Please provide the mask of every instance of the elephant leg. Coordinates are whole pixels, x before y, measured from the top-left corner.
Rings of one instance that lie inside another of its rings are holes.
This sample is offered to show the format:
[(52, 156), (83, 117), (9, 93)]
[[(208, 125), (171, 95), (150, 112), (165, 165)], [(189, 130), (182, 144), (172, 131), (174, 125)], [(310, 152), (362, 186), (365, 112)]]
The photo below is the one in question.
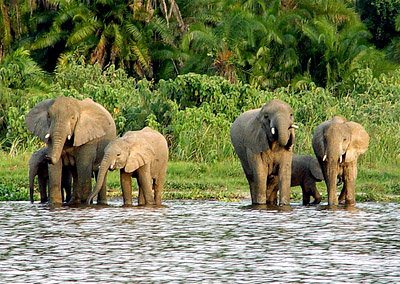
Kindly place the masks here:
[(260, 154), (254, 154), (252, 153), (248, 155), (249, 160), (249, 164), (251, 167), (253, 175), (252, 176), (253, 180), (249, 181), (252, 198), (252, 204), (266, 204), (267, 194), (267, 179), (268, 167), (263, 163), (262, 158)]
[(72, 174), (70, 170), (66, 167), (63, 168), (62, 179), (62, 187), (63, 191), (65, 194), (65, 199), (64, 197), (64, 193), (63, 196), (63, 202), (64, 202), (68, 203), (71, 199), (72, 187)]
[(278, 199), (277, 192), (278, 194), (279, 186), (278, 187), (279, 180), (277, 176), (268, 176), (267, 179), (267, 188), (266, 190), (267, 194), (266, 201), (267, 205), (277, 205)]
[(302, 201), (304, 206), (310, 204), (310, 199), (311, 195), (309, 190), (306, 186), (305, 184), (301, 184), (302, 194)]
[(145, 205), (146, 203), (145, 198), (143, 192), (143, 191), (139, 186), (138, 191), (138, 205)]
[(48, 176), (42, 176), (38, 175), (38, 186), (40, 194), (40, 201), (41, 203), (45, 203), (49, 201), (48, 200), (47, 189), (49, 184), (48, 180)]
[(291, 173), (292, 153), (290, 152), (284, 152), (282, 155), (282, 161), (279, 167), (279, 190), (280, 194), (279, 199), (279, 203), (281, 206), (288, 205), (290, 204), (291, 180)]
[(303, 197), (303, 205), (307, 205), (305, 204), (304, 203), (304, 197), (305, 191), (308, 198), (308, 204), (310, 203), (310, 199), (311, 195), (314, 199), (314, 201), (310, 204), (316, 205), (320, 203), (322, 199), (320, 194), (318, 191), (315, 180), (314, 180), (311, 178), (305, 182), (304, 186)]
[(154, 200), (154, 196), (152, 190), (152, 178), (150, 174), (150, 165), (146, 164), (138, 169), (138, 176), (137, 181), (138, 179), (139, 194), (141, 190), (144, 196), (145, 202), (146, 205), (152, 205), (155, 203)]
[(346, 205), (354, 205), (355, 203), (355, 182), (357, 174), (357, 169), (356, 162), (352, 162), (343, 167), (343, 173), (344, 178), (345, 196), (345, 201)]
[(343, 186), (339, 196), (339, 204), (345, 204), (346, 200), (346, 192), (347, 194), (346, 186), (344, 183)]
[(131, 206), (132, 204), (132, 181), (131, 174), (126, 172), (122, 170), (120, 172), (120, 181), (123, 194), (123, 202), (125, 206)]
[(154, 190), (154, 194), (155, 204), (157, 205), (161, 205), (162, 195), (163, 189), (165, 182), (165, 178), (166, 174), (161, 174), (155, 179), (154, 180), (154, 186), (153, 184)]
[(246, 178), (248, 182), (250, 191), (251, 198), (252, 200), (253, 205), (256, 199), (255, 192), (256, 194), (256, 184), (252, 175), (250, 174), (246, 174)]
[(54, 164), (50, 164), (48, 165), (49, 175), (49, 200), (51, 205), (57, 205), (62, 204), (61, 187), (62, 165), (62, 159), (60, 159)]
[(77, 179), (77, 184), (76, 189), (73, 196), (72, 202), (76, 204), (80, 204), (85, 203), (89, 196), (91, 192), (92, 188), (92, 171), (94, 159), (96, 152), (96, 147), (88, 147), (94, 145), (90, 145), (87, 147), (82, 147), (76, 155)]

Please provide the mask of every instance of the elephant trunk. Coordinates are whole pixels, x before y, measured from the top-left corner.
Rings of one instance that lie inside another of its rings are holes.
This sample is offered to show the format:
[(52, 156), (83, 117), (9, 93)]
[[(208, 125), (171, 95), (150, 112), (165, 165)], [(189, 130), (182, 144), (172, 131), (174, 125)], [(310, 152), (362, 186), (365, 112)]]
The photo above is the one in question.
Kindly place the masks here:
[(278, 139), (277, 140), (280, 146), (285, 147), (287, 144), (289, 140), (289, 131), (290, 125), (288, 125), (287, 121), (288, 120), (283, 117), (277, 117), (277, 118), (273, 124), (276, 126), (277, 130)]
[(99, 170), (97, 175), (96, 184), (94, 189), (87, 200), (87, 204), (90, 204), (95, 196), (99, 193), (102, 187), (106, 177), (108, 171), (110, 167), (113, 160), (109, 155), (105, 155), (100, 165)]
[(337, 188), (337, 184), (338, 166), (336, 159), (334, 160), (329, 160), (327, 165), (326, 176), (326, 182), (328, 194), (328, 205), (336, 205), (338, 204), (338, 200), (336, 192)]
[(52, 135), (51, 136), (51, 144), (49, 145), (49, 149), (47, 158), (51, 164), (56, 164), (60, 158), (62, 153), (67, 135), (63, 135), (61, 131), (54, 131)]

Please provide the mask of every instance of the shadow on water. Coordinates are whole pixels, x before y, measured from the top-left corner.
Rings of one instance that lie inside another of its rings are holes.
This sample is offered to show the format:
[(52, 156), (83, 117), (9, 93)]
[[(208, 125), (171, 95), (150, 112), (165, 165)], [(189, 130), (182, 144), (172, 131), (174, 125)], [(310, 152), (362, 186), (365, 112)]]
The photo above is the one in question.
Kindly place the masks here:
[(291, 204), (290, 209), (277, 206), (249, 206), (248, 201), (228, 203), (215, 201), (166, 201), (164, 207), (122, 207), (122, 200), (118, 199), (105, 206), (96, 205), (73, 207), (65, 206), (53, 209), (46, 205), (32, 204), (25, 202), (0, 202), (0, 283), (63, 283), (67, 282), (90, 283), (222, 283), (266, 283), (400, 283), (400, 205), (391, 203), (360, 203), (355, 207), (302, 206), (298, 204)]
[(294, 209), (290, 206), (281, 206), (275, 205), (257, 204), (252, 204), (248, 205), (242, 206), (239, 208), (246, 210), (253, 210), (264, 211), (283, 212), (289, 212), (293, 210)]

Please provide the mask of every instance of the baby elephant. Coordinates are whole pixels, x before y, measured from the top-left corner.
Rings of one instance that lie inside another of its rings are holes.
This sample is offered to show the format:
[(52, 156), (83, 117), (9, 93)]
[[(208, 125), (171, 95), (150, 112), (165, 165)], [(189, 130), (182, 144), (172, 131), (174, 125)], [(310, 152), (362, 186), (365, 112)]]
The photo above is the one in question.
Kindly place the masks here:
[[(303, 200), (303, 205), (307, 205), (310, 204), (310, 198), (311, 196), (315, 199), (311, 204), (319, 204), (321, 201), (321, 196), (318, 191), (315, 183), (324, 180), (323, 174), (317, 159), (310, 156), (304, 156), (294, 155), (292, 159), (291, 187), (297, 186), (301, 186), (302, 190)], [(274, 198), (270, 200), (275, 200), (275, 204), (277, 202), (278, 182), (278, 176), (273, 176), (268, 178), (268, 183), (267, 187), (270, 194), (273, 194)]]
[(167, 142), (163, 135), (148, 127), (138, 131), (128, 131), (121, 137), (109, 143), (105, 149), (104, 156), (101, 163), (95, 188), (88, 200), (88, 205), (98, 193), (105, 179), (108, 170), (120, 169), (120, 180), (123, 193), (123, 197), (124, 205), (132, 205), (132, 198), (131, 177), (136, 177), (139, 189), (138, 202), (139, 205), (149, 205), (153, 204), (160, 205), (162, 192), (165, 181), (168, 159), (168, 147)]
[[(45, 204), (48, 200), (48, 196), (47, 189), (49, 185), (49, 176), (47, 154), (48, 156), (48, 148), (44, 147), (33, 153), (29, 161), (29, 177), (30, 199), (31, 203), (35, 202), (33, 197), (34, 193), (34, 185), (35, 177), (38, 176), (38, 184), (40, 195), (40, 202)], [(64, 202), (69, 202), (71, 198), (71, 193), (72, 175), (71, 162), (67, 158), (67, 156), (63, 154), (62, 156), (63, 160), (62, 177), (60, 188), (62, 192), (62, 198)]]

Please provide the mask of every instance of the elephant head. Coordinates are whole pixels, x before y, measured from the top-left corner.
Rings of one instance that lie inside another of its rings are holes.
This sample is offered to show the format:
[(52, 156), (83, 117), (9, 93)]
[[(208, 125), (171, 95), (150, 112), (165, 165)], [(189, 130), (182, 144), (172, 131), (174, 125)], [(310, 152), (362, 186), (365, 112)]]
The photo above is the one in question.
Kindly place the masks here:
[(275, 98), (263, 106), (257, 113), (255, 121), (248, 125), (245, 140), (245, 144), (255, 152), (261, 152), (270, 148), (272, 142), (277, 142), (282, 147), (284, 147), (289, 150), (294, 143), (294, 128), (298, 128), (294, 123), (293, 110), (288, 104)]
[(112, 141), (106, 146), (104, 156), (101, 162), (97, 179), (96, 186), (89, 198), (88, 203), (97, 195), (101, 188), (108, 170), (123, 169), (126, 173), (131, 173), (146, 164), (150, 163), (155, 159), (156, 153), (152, 146), (144, 139), (140, 137), (132, 131), (133, 132), (128, 132), (122, 137)]
[(28, 129), (42, 140), (48, 144), (48, 161), (53, 164), (57, 163), (61, 156), (62, 151), (65, 145), (72, 146), (80, 146), (93, 140), (102, 137), (114, 122), (110, 114), (100, 105), (94, 102), (90, 99), (86, 99), (82, 101), (68, 97), (59, 97), (55, 99), (48, 99), (39, 103), (33, 108), (29, 112), (26, 117), (26, 122)]
[[(337, 179), (338, 175), (343, 173), (343, 166), (352, 163), (356, 167), (358, 156), (366, 152), (369, 144), (369, 135), (361, 125), (354, 122), (348, 121), (341, 117), (336, 116), (328, 121), (321, 124), (316, 130), (313, 139), (313, 149), (321, 164), (321, 166), (324, 170), (325, 180), (328, 188), (329, 204), (333, 205), (337, 203), (336, 193)], [(351, 177), (355, 179), (355, 176)]]

